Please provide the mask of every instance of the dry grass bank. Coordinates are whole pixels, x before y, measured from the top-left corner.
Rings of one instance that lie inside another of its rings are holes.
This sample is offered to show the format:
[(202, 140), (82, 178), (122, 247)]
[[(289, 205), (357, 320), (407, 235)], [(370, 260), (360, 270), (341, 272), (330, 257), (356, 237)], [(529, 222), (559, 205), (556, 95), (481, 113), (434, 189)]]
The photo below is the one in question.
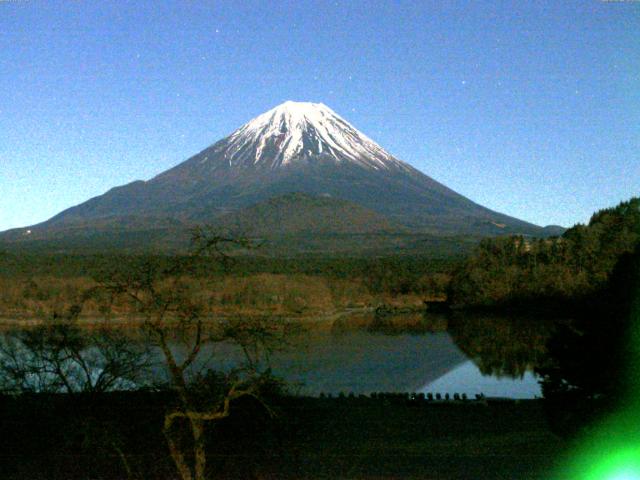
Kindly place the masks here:
[[(420, 308), (424, 302), (438, 297), (430, 292), (412, 293), (377, 292), (362, 278), (335, 278), (317, 275), (260, 273), (251, 275), (230, 275), (207, 278), (185, 278), (180, 280), (180, 287), (188, 292), (189, 296), (201, 306), (205, 315), (269, 314), (297, 317), (309, 317), (331, 315), (343, 310), (375, 308), (380, 305), (404, 308)], [(64, 278), (49, 276), (37, 276), (28, 278), (0, 278), (0, 317), (7, 319), (35, 319), (49, 317), (53, 314), (63, 312), (73, 305), (79, 304), (86, 292), (98, 285), (88, 277)], [(85, 300), (82, 317), (99, 318), (104, 316), (108, 309), (109, 297), (107, 292), (99, 292)], [(121, 301), (110, 306), (115, 316), (136, 316), (132, 306)]]

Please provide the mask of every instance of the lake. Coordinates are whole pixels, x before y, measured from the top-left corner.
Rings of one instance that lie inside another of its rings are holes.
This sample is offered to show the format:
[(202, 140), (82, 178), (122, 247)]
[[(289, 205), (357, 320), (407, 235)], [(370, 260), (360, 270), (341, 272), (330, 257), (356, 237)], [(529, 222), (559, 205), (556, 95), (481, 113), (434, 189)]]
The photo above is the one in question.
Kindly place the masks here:
[[(284, 379), (293, 393), (309, 395), (369, 394), (375, 392), (410, 392), (464, 394), (472, 398), (477, 394), (494, 397), (533, 398), (540, 395), (540, 389), (533, 372), (534, 367), (544, 359), (545, 347), (553, 322), (549, 319), (462, 314), (446, 315), (414, 313), (403, 315), (353, 315), (333, 321), (309, 322), (302, 331), (289, 338), (287, 345), (271, 353), (269, 363), (275, 375)], [(243, 357), (240, 349), (227, 343), (204, 346), (192, 368), (194, 373), (211, 369), (228, 370), (239, 364)], [(162, 363), (158, 361), (151, 374), (157, 382), (166, 379), (167, 373)], [(187, 347), (177, 339), (171, 341), (171, 347), (178, 358), (186, 356)], [(4, 331), (2, 340), (4, 344), (14, 333)], [(155, 349), (154, 355), (160, 361), (161, 353)]]
[[(466, 314), (451, 316), (431, 314), (407, 314), (381, 318), (374, 315), (356, 315), (328, 323), (320, 321), (292, 339), (288, 347), (271, 355), (270, 364), (275, 375), (285, 379), (294, 393), (310, 395), (348, 393), (361, 394), (380, 392), (466, 393), (472, 399), (477, 393), (495, 397), (534, 398), (542, 394), (532, 369), (544, 358), (546, 341), (551, 331), (552, 320), (547, 319)], [(216, 364), (230, 368), (237, 363), (240, 353), (231, 347), (223, 346), (207, 353), (215, 358)]]
[(516, 398), (533, 398), (540, 395), (539, 385), (530, 370), (514, 375), (483, 374), (479, 367), (456, 345), (449, 333), (445, 332), (389, 335), (369, 332), (347, 332), (334, 334), (315, 335), (305, 344), (301, 342), (298, 352), (285, 352), (275, 355), (272, 360), (273, 372), (291, 382), (300, 384), (299, 391), (305, 394), (317, 395), (324, 392), (333, 394), (346, 393), (399, 392), (466, 393), (471, 399), (476, 394), (484, 394), (488, 396), (506, 396)]

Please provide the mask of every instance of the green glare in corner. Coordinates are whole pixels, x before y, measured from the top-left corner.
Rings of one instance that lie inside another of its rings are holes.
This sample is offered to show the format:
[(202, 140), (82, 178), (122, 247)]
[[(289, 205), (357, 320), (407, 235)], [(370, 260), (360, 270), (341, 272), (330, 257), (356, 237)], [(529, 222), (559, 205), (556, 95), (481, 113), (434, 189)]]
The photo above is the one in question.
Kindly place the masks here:
[(570, 466), (557, 476), (558, 480), (640, 480), (640, 432), (638, 428), (640, 417), (640, 411), (634, 408), (621, 415), (616, 415), (601, 425), (599, 429), (589, 439), (582, 443)]
[(594, 466), (592, 471), (588, 472), (583, 478), (586, 480), (640, 480), (640, 449), (636, 448), (628, 451), (620, 451), (613, 454), (598, 465)]
[(608, 479), (613, 480), (640, 480), (640, 474), (638, 474), (636, 470), (632, 471), (630, 471), (625, 469), (616, 473), (612, 476), (607, 476)]
[(581, 442), (569, 464), (556, 479), (561, 480), (640, 480), (640, 288), (637, 288), (632, 296), (631, 307), (631, 327), (626, 362), (626, 391), (623, 396), (620, 410), (604, 421)]

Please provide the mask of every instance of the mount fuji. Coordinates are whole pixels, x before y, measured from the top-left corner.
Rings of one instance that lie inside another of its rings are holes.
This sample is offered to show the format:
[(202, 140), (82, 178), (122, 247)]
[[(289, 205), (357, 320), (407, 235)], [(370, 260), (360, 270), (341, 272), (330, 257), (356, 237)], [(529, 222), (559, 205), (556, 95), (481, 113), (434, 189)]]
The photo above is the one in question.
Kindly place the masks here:
[(188, 226), (206, 222), (251, 236), (324, 235), (418, 234), (435, 236), (452, 235), (488, 236), (509, 233), (542, 236), (555, 232), (488, 209), (451, 190), (408, 164), (396, 158), (324, 104), (288, 101), (251, 120), (231, 134), (178, 165), (147, 181), (138, 181), (112, 189), (104, 194), (62, 212), (41, 224), (0, 234), (0, 240), (7, 242), (46, 242), (78, 249), (84, 242), (100, 240), (99, 245), (132, 248), (143, 245), (160, 248)]

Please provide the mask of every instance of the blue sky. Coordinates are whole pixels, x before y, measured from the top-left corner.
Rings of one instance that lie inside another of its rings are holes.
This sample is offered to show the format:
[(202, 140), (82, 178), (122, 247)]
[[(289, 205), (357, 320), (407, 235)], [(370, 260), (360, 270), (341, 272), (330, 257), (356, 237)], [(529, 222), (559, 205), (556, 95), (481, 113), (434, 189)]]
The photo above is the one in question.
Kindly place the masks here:
[(249, 119), (286, 100), (324, 102), (389, 151), (448, 186), (485, 206), (535, 223), (568, 225), (587, 221), (592, 212), (640, 193), (640, 2), (632, 1), (397, 1), (390, 2), (110, 1), (0, 0), (0, 230), (36, 223), (119, 184), (150, 178), (222, 138)]

